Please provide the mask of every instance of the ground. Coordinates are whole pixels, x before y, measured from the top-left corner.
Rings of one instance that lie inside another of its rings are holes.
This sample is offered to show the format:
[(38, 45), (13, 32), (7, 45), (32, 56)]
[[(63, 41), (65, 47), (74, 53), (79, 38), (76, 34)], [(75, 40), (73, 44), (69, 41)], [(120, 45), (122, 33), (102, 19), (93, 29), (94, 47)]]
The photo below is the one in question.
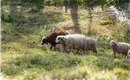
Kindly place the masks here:
[[(73, 22), (71, 18), (70, 8), (67, 13), (63, 7), (45, 6), (43, 10), (37, 11), (33, 8), (22, 6), (2, 6), (2, 21), (1, 30), (2, 36), (1, 41), (2, 39), (1, 48), (1, 74), (4, 79), (11, 80), (41, 80), (60, 79), (67, 80), (80, 79), (87, 80), (85, 79), (92, 80), (129, 80), (130, 78), (130, 59), (125, 58), (125, 56), (121, 54), (118, 54), (116, 59), (114, 59), (112, 50), (108, 42), (112, 39), (119, 41), (129, 42), (126, 38), (125, 36), (127, 36), (126, 31), (126, 25), (122, 24), (117, 20), (116, 19), (114, 24), (112, 23), (113, 21), (112, 17), (107, 14), (107, 9), (103, 11), (99, 9), (101, 8), (97, 7), (92, 11), (92, 20), (91, 24), (89, 21), (89, 17), (88, 10), (79, 7), (78, 12), (77, 10), (78, 16), (79, 22), (78, 22), (81, 33), (87, 36), (91, 36), (97, 40), (97, 49), (98, 53), (97, 55), (91, 51), (86, 54), (82, 54), (82, 52), (81, 52), (77, 54), (75, 50), (74, 50), (69, 54), (60, 52), (60, 45), (57, 46), (57, 50), (56, 51), (52, 50), (49, 50), (50, 45), (44, 45), (42, 46), (40, 42), (42, 38), (43, 37), (55, 31), (60, 29), (64, 29), (70, 32), (71, 33), (76, 33), (75, 30), (75, 26), (73, 26)], [(88, 35), (88, 30), (89, 28), (91, 32)]]

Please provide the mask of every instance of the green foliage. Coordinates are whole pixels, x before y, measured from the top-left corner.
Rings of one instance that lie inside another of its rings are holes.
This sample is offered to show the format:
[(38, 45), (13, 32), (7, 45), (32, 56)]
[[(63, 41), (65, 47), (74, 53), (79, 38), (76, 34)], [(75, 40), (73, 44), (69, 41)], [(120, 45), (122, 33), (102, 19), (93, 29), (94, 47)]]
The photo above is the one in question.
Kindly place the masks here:
[(101, 20), (98, 22), (102, 25), (105, 25), (112, 24), (112, 21), (110, 20)]
[(130, 67), (127, 66), (130, 66), (130, 62), (128, 60), (124, 59), (124, 60), (115, 61), (114, 65), (115, 63), (115, 67), (121, 68), (124, 69), (130, 70)]
[(92, 7), (97, 6), (98, 6), (102, 5), (107, 7), (108, 6), (112, 5), (121, 6), (123, 4), (130, 2), (130, 0), (50, 0), (45, 2), (47, 3), (47, 4), (56, 6), (59, 5), (70, 5), (68, 6), (77, 5), (84, 5), (84, 7), (88, 6), (92, 6), (90, 7), (94, 6)]
[(115, 23), (116, 18), (113, 16), (105, 16), (100, 20), (99, 21), (100, 25), (112, 25), (110, 24), (114, 25)]
[[(36, 6), (39, 7), (40, 7), (44, 5), (51, 6), (59, 6), (68, 5), (66, 6), (79, 5), (79, 6), (82, 5), (83, 6), (84, 4), (84, 7), (89, 6), (98, 6), (102, 5), (105, 6), (103, 5), (108, 6), (112, 5), (119, 6), (120, 8), (121, 5), (126, 3), (130, 2), (130, 0), (19, 0), (19, 3), (24, 3), (22, 4), (26, 3), (35, 4), (40, 4)], [(3, 4), (10, 5), (11, 4), (10, 0), (9, 2), (5, 0), (2, 0), (2, 6)]]
[(30, 26), (20, 26), (22, 25), (18, 26), (17, 25), (17, 21), (16, 24), (10, 23), (3, 23), (3, 27), (4, 31), (2, 31), (2, 36), (3, 34), (2, 39), (2, 41), (5, 40), (5, 42), (8, 41), (13, 41), (19, 39), (23, 37), (23, 35), (29, 35), (29, 34), (34, 32), (32, 31), (36, 29), (36, 27), (34, 27), (30, 29)]
[(5, 0), (0, 0), (0, 6), (4, 4), (5, 2)]
[[(94, 68), (98, 68), (102, 70), (103, 69), (113, 69), (114, 67), (113, 58), (109, 59), (111, 57), (107, 58), (106, 57), (102, 55), (101, 57), (99, 56), (95, 57), (97, 56), (89, 56), (85, 58), (85, 64), (86, 64)], [(90, 62), (87, 62), (88, 61)]]
[(128, 24), (124, 24), (126, 25), (123, 25), (125, 29), (124, 30), (124, 35), (125, 33), (124, 39), (128, 42), (130, 43), (130, 36), (129, 38), (130, 34), (130, 28)]
[(25, 22), (26, 20), (25, 16), (19, 14), (19, 15), (15, 13), (9, 12), (5, 12), (5, 10), (3, 8), (1, 11), (1, 16), (2, 22), (15, 23), (13, 22), (17, 23), (21, 22)]
[(130, 0), (110, 0), (109, 3), (109, 5), (114, 5), (118, 7), (119, 7), (123, 4), (130, 2)]
[(36, 0), (38, 1), (34, 0), (21, 0), (22, 3), (27, 3), (25, 2), (32, 3), (44, 3), (46, 1), (44, 0)]
[(7, 12), (6, 14), (2, 9), (1, 11), (1, 19), (5, 21), (8, 21), (9, 19)]
[(97, 41), (97, 45), (98, 47), (102, 46), (104, 48), (109, 49), (110, 48), (109, 43), (111, 39), (109, 36), (98, 36), (96, 37)]
[[(73, 67), (79, 64), (80, 62), (81, 64), (81, 59), (77, 56), (67, 55), (57, 54), (45, 56), (39, 54), (35, 54), (31, 55), (32, 54), (27, 54), (19, 57), (15, 57), (17, 58), (11, 60), (8, 62), (3, 63), (2, 67), (1, 68), (3, 69), (1, 69), (3, 73), (6, 73), (8, 75), (15, 75), (24, 70), (24, 69), (37, 68), (42, 68), (48, 71), (55, 69), (66, 68), (66, 67), (70, 68), (68, 67)], [(12, 68), (12, 69), (9, 68), (13, 67)], [(5, 64), (7, 65), (4, 65)]]

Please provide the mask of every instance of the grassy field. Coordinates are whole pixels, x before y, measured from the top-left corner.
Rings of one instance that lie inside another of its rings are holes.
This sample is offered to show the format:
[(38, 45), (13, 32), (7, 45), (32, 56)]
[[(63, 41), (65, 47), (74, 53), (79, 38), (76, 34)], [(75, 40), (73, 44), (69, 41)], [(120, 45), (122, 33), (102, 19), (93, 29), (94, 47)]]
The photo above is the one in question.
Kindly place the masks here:
[[(110, 47), (109, 42), (112, 38), (113, 39), (117, 41), (122, 41), (130, 43), (130, 41), (126, 38), (129, 37), (128, 32), (129, 29), (127, 25), (121, 24), (120, 24), (118, 20), (115, 20), (115, 24), (114, 25), (112, 24), (113, 20), (110, 15), (104, 14), (102, 14), (108, 10), (102, 12), (99, 8), (95, 8), (92, 13), (93, 19), (92, 17), (91, 28), (91, 34), (88, 35), (89, 21), (89, 19), (88, 10), (82, 9), (83, 8), (78, 9), (79, 27), (81, 31), (81, 34), (95, 38), (97, 41), (97, 48), (98, 52), (97, 56), (96, 54), (92, 52), (87, 52), (89, 53), (83, 55), (81, 51), (78, 55), (74, 49), (70, 54), (66, 53), (61, 53), (60, 50), (60, 45), (57, 46), (57, 50), (56, 51), (52, 50), (50, 51), (49, 49), (50, 45), (41, 45), (40, 42), (42, 38), (43, 37), (58, 29), (64, 29), (70, 32), (71, 33), (75, 33), (75, 29), (73, 25), (74, 24), (71, 18), (70, 8), (66, 13), (63, 8), (59, 7), (49, 6), (45, 6), (43, 10), (36, 12), (35, 7), (33, 8), (21, 6), (11, 6), (3, 5), (2, 8), (2, 17), (1, 32), (2, 36), (1, 41), (2, 39), (1, 48), (1, 74), (4, 80), (14, 80), (55, 80), (53, 79), (60, 80), (115, 80), (130, 80), (130, 59), (126, 59), (124, 55), (116, 55), (118, 56), (115, 60), (113, 57), (113, 53), (111, 48)], [(99, 11), (102, 15), (98, 14)]]

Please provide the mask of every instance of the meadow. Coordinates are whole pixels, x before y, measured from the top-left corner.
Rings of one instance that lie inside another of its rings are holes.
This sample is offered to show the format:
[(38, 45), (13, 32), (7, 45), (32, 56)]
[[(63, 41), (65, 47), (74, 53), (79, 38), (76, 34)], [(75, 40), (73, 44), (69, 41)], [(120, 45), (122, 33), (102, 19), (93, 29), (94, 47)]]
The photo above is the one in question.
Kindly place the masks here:
[[(66, 53), (62, 53), (60, 50), (61, 45), (57, 45), (57, 50), (51, 50), (49, 49), (50, 45), (41, 45), (41, 39), (46, 36), (53, 32), (61, 29), (69, 31), (71, 33), (76, 33), (75, 31), (75, 27), (73, 26), (74, 22), (72, 20), (72, 15), (69, 8), (67, 13), (65, 10), (63, 7), (45, 6), (43, 10), (39, 11), (33, 6), (31, 8), (27, 6), (18, 6), (4, 5), (2, 6), (1, 15), (1, 20), (2, 18), (1, 27), (1, 76), (6, 80), (75, 80), (129, 80), (130, 78), (130, 59), (125, 58), (125, 56), (121, 54), (117, 54), (117, 58), (114, 59), (113, 52), (109, 44), (109, 40), (113, 39), (119, 42), (125, 42), (130, 43), (129, 39), (130, 29), (127, 24), (123, 23), (121, 23), (116, 19), (112, 16), (107, 13), (109, 10), (107, 9), (103, 11), (98, 7), (94, 7), (96, 8), (92, 11), (92, 21), (93, 22), (89, 23), (89, 15), (88, 10), (81, 7), (80, 6), (77, 12), (78, 14), (79, 28), (82, 34), (95, 38), (97, 41), (97, 49), (98, 53), (97, 55), (91, 51), (86, 54), (82, 54), (82, 52), (81, 52), (77, 54), (75, 50), (73, 50), (70, 54)], [(90, 34), (88, 30), (88, 29), (90, 29)], [(11, 3), (6, 3), (9, 4)]]

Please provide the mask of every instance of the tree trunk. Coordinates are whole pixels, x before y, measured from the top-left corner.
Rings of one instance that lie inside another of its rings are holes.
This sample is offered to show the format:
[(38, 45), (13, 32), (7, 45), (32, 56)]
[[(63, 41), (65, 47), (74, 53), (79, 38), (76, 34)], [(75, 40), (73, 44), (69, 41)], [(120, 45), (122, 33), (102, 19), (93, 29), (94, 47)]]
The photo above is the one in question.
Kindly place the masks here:
[(66, 13), (68, 9), (67, 8), (67, 4), (68, 4), (67, 0), (65, 0), (65, 11)]
[(88, 29), (88, 35), (92, 34), (91, 33), (92, 20), (92, 13), (91, 8), (90, 6), (88, 10), (89, 14), (89, 18)]
[(73, 4), (71, 7), (71, 16), (74, 26), (75, 32), (77, 33), (81, 33), (80, 27), (79, 27), (78, 14), (77, 9), (78, 11), (78, 5), (76, 1), (74, 6)]
[(104, 10), (104, 5), (102, 3), (101, 6), (102, 10)]

